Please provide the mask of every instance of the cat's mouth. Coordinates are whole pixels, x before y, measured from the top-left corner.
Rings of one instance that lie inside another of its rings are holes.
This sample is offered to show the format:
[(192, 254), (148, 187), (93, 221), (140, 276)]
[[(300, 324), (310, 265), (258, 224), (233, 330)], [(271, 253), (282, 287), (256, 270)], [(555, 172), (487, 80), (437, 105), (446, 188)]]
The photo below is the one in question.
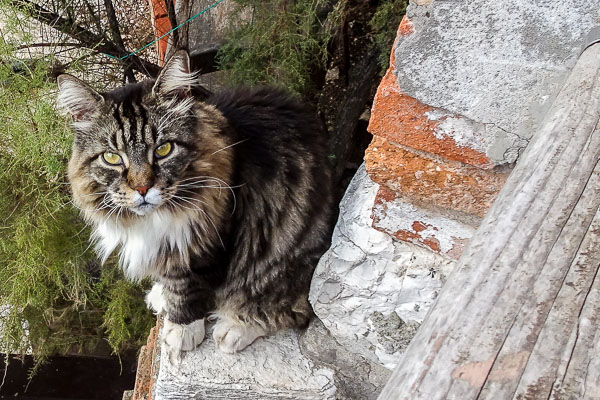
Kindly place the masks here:
[(152, 204), (147, 202), (144, 202), (131, 208), (132, 211), (138, 215), (142, 216), (147, 214), (155, 209), (157, 206), (156, 204)]
[(160, 191), (152, 187), (145, 196), (142, 196), (137, 193), (134, 195), (133, 200), (134, 206), (129, 209), (139, 215), (145, 215), (157, 208), (162, 202), (162, 197)]

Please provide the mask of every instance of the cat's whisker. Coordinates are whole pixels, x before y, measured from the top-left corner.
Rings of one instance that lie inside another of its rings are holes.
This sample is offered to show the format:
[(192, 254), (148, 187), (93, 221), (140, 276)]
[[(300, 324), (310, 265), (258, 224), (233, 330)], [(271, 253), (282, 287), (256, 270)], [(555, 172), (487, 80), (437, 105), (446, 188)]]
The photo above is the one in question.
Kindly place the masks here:
[(213, 221), (208, 214), (203, 210), (201, 210), (201, 211), (212, 225), (219, 240), (223, 249), (224, 251), (225, 249), (225, 247), (221, 237), (216, 226)]
[(244, 139), (235, 143), (224, 147), (210, 154), (211, 155), (213, 155), (227, 149), (242, 143), (248, 140), (249, 139)]
[(200, 207), (190, 201), (190, 200), (194, 200), (198, 201), (202, 204), (207, 205), (206, 203), (198, 199), (182, 196), (173, 196), (173, 198), (177, 200), (177, 199), (182, 200), (188, 203), (193, 205), (193, 206), (197, 207), (198, 210), (203, 211)]
[(58, 210), (70, 204), (77, 209), (83, 211), (90, 212), (94, 212), (107, 208), (107, 207), (96, 208), (92, 209), (88, 209), (80, 207), (71, 201), (69, 201), (61, 206)]
[(94, 243), (94, 241), (90, 240), (88, 245), (84, 251), (78, 256), (81, 257), (91, 248)]
[(77, 209), (82, 211), (91, 212), (95, 212), (103, 210), (108, 208), (111, 206), (109, 203), (110, 200), (106, 197), (111, 193), (107, 192), (106, 191), (102, 200), (101, 202), (97, 205), (101, 207), (92, 208), (94, 209), (89, 209), (83, 208), (77, 205), (71, 200), (62, 205), (58, 210), (59, 210), (66, 206), (70, 204), (71, 205)]
[[(215, 224), (206, 211), (205, 211), (200, 207), (180, 196), (174, 196), (173, 199), (177, 200), (181, 200), (185, 201), (195, 207), (196, 210), (202, 212), (203, 214), (210, 223), (214, 229), (217, 236), (224, 250), (225, 250), (225, 247), (221, 237)], [(204, 204), (207, 204), (197, 199), (193, 199), (199, 201)], [(180, 206), (184, 207), (185, 208), (184, 206), (180, 204)]]
[(117, 214), (116, 218), (116, 222), (118, 225), (119, 218), (121, 214), (124, 209), (124, 207), (120, 207), (120, 208)]
[(216, 177), (209, 176), (203, 175), (205, 176), (195, 176), (182, 179), (181, 180), (181, 181), (185, 181), (193, 179), (200, 179), (204, 178), (209, 179), (218, 180), (222, 182), (227, 183), (221, 179)]
[(184, 182), (192, 179), (196, 179), (207, 178), (196, 182), (192, 182), (187, 184), (178, 184), (178, 187), (181, 187), (185, 185), (190, 185), (187, 187), (192, 187), (194, 184), (203, 183), (203, 182), (213, 180), (224, 185), (224, 187), (228, 189), (232, 193), (233, 204), (232, 211), (230, 215), (234, 215), (237, 205), (237, 200), (233, 189), (236, 188), (241, 187), (245, 185), (245, 183), (240, 185), (232, 186), (228, 184), (224, 181), (222, 179), (210, 176), (198, 176), (182, 179), (181, 182)]
[[(90, 226), (90, 224), (86, 222), (84, 222), (84, 226), (74, 235), (69, 239), (73, 239), (79, 236), (84, 230)], [(82, 256), (89, 248), (89, 244), (88, 246), (80, 256)]]
[(104, 194), (105, 195), (110, 194), (110, 192), (97, 192), (93, 193), (83, 195), (80, 196), (84, 197), (92, 196), (96, 195), (100, 195)]
[(103, 224), (107, 222), (112, 215), (120, 208), (122, 208), (116, 205), (114, 206), (113, 206), (109, 213), (106, 216), (103, 221)]

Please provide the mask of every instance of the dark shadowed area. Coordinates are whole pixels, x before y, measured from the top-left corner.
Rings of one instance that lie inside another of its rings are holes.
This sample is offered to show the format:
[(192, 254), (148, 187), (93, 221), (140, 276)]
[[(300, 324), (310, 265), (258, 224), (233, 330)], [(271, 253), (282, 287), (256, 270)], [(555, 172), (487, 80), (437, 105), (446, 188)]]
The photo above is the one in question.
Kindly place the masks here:
[(133, 390), (137, 363), (135, 356), (129, 356), (121, 359), (122, 366), (117, 358), (83, 357), (51, 357), (47, 363), (40, 367), (38, 371), (29, 383), (28, 375), (34, 363), (31, 356), (25, 356), (23, 362), (18, 359), (11, 358), (7, 372), (5, 368), (5, 355), (0, 355), (0, 383), (6, 371), (3, 385), (0, 389), (0, 399), (12, 399), (12, 398), (37, 400), (48, 399), (76, 399), (80, 400), (95, 399), (110, 400), (122, 398), (124, 390)]

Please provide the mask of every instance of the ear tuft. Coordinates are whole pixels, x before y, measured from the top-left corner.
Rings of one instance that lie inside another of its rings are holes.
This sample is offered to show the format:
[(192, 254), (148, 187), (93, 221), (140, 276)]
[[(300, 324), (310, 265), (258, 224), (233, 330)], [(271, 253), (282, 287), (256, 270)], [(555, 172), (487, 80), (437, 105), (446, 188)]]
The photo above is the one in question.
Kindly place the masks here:
[(59, 90), (58, 100), (59, 106), (71, 114), (74, 122), (79, 122), (90, 121), (97, 116), (100, 106), (104, 102), (104, 98), (87, 84), (75, 77), (67, 74), (61, 74), (57, 79)]
[(184, 98), (190, 96), (192, 87), (198, 84), (198, 78), (196, 73), (191, 72), (189, 54), (184, 50), (178, 50), (168, 61), (163, 68), (157, 79), (152, 90), (153, 95), (168, 97), (175, 97)]

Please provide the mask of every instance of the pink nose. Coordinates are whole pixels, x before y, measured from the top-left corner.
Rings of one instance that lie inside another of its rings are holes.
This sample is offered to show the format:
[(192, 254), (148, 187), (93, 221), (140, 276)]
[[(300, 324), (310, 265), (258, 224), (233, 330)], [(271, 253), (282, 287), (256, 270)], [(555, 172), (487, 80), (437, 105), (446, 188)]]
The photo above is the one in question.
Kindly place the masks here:
[(135, 189), (140, 195), (145, 196), (149, 188), (149, 186), (138, 186), (140, 187), (136, 187)]

